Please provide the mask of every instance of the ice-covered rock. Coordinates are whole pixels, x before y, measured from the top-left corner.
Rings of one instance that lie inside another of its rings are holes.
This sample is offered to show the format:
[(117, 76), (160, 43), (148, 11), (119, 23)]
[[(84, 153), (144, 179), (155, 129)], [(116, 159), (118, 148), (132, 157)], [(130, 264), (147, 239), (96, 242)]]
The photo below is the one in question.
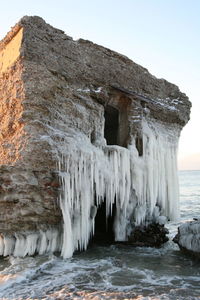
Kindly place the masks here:
[(154, 222), (163, 224), (165, 217), (173, 220), (179, 217), (178, 185), (176, 160), (178, 141), (181, 129), (188, 122), (191, 105), (186, 95), (180, 92), (179, 88), (163, 79), (157, 79), (144, 68), (136, 64), (126, 57), (108, 49), (82, 39), (75, 41), (63, 32), (47, 24), (40, 17), (23, 17), (0, 43), (0, 120), (0, 251), (3, 256), (11, 254), (21, 256), (60, 250), (64, 257), (70, 257), (76, 249), (86, 249), (93, 236), (101, 235), (115, 241), (127, 241), (135, 226), (145, 226)]
[(178, 234), (174, 237), (173, 241), (179, 245), (180, 249), (189, 253), (200, 258), (200, 221), (198, 218), (197, 220), (188, 222), (181, 225), (178, 229)]

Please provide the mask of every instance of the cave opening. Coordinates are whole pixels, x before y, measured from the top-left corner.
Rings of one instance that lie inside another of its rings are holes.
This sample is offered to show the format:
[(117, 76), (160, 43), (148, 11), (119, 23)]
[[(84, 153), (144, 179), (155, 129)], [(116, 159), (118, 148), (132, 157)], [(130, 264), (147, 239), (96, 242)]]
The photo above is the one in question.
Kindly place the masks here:
[(116, 211), (116, 204), (114, 203), (112, 207), (112, 215), (106, 216), (106, 199), (104, 202), (103, 201), (99, 207), (98, 207), (96, 216), (95, 217), (95, 222), (94, 235), (91, 241), (91, 243), (100, 244), (109, 244), (113, 243), (115, 239), (114, 230), (114, 222)]
[(119, 111), (115, 108), (111, 106), (107, 105), (105, 108), (104, 116), (105, 120), (104, 132), (104, 136), (107, 142), (107, 145), (118, 145), (118, 139), (119, 121)]
[(105, 107), (104, 114), (104, 121), (105, 119), (104, 128), (104, 138), (106, 139), (107, 145), (116, 145), (127, 148), (129, 139), (129, 131), (128, 110), (128, 102), (124, 100), (117, 104), (115, 103), (111, 103), (114, 105), (108, 105)]

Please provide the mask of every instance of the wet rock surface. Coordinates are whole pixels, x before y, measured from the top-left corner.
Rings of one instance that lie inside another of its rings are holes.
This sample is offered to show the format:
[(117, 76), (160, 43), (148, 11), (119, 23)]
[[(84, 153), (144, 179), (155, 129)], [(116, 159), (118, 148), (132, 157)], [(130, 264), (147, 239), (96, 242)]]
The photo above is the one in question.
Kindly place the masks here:
[(133, 232), (130, 236), (128, 242), (130, 244), (134, 246), (147, 247), (159, 247), (169, 240), (167, 236), (168, 232), (168, 229), (163, 226), (165, 225), (156, 224), (158, 223), (154, 223), (147, 226), (139, 226), (135, 228)]

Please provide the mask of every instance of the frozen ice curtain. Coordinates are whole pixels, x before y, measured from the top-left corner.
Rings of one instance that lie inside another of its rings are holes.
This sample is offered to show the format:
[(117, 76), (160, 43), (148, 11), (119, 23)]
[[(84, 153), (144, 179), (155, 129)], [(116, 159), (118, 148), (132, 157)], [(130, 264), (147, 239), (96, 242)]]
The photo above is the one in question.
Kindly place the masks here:
[(134, 137), (128, 149), (118, 146), (107, 146), (100, 148), (93, 146), (85, 136), (82, 136), (82, 142), (73, 146), (71, 150), (68, 148), (62, 157), (59, 164), (62, 187), (62, 192), (60, 198), (60, 205), (62, 210), (64, 223), (63, 234), (62, 256), (65, 258), (72, 256), (73, 252), (77, 249), (81, 250), (86, 249), (90, 238), (94, 233), (94, 228), (95, 216), (91, 217), (91, 209), (95, 206), (98, 208), (103, 201), (106, 201), (106, 216), (112, 215), (113, 204), (115, 201), (116, 207), (114, 226), (115, 241), (126, 241), (132, 227), (157, 220), (162, 214), (171, 220), (177, 219), (179, 215), (179, 198), (177, 172), (177, 146), (178, 138), (176, 129), (170, 128), (166, 129), (162, 124), (150, 123), (143, 121), (143, 154), (141, 157), (136, 149)]

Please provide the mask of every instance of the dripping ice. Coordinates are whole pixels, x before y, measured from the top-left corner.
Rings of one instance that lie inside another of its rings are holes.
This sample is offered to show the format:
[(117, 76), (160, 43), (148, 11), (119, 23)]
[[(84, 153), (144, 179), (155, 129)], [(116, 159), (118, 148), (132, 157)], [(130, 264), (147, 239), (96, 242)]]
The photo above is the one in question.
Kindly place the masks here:
[(25, 232), (17, 233), (13, 236), (9, 235), (0, 235), (0, 256), (4, 256), (13, 255), (17, 257), (24, 257), (27, 255), (33, 255), (37, 253), (41, 255), (45, 253), (52, 253), (61, 250), (62, 238), (59, 230), (54, 228), (50, 228), (45, 231), (41, 230), (37, 232)]
[(108, 146), (100, 141), (101, 147), (92, 145), (87, 137), (80, 133), (72, 135), (62, 149), (62, 156), (59, 162), (59, 172), (62, 189), (59, 201), (63, 216), (63, 230), (50, 228), (45, 231), (16, 233), (14, 236), (0, 235), (0, 255), (5, 256), (9, 255), (20, 256), (49, 253), (59, 251), (64, 258), (71, 257), (75, 250), (86, 250), (90, 238), (94, 235), (95, 214), (102, 202), (106, 200), (106, 216), (112, 215), (113, 202), (117, 203), (116, 208), (114, 226), (115, 241), (126, 241), (134, 226), (154, 221), (163, 222), (164, 216), (172, 220), (179, 218), (179, 198), (176, 161), (177, 153), (178, 129), (168, 128), (156, 123), (147, 124), (144, 120), (142, 125), (143, 141), (143, 155), (139, 156), (135, 143), (134, 136), (128, 148), (117, 146)]
[(162, 125), (153, 123), (149, 125), (143, 120), (143, 155), (139, 156), (138, 152), (135, 146), (135, 142), (134, 137), (128, 149), (118, 146), (104, 146), (101, 148), (94, 147), (84, 135), (80, 135), (74, 142), (73, 146), (70, 150), (69, 144), (59, 163), (60, 176), (62, 184), (62, 193), (60, 197), (60, 204), (63, 215), (63, 241), (61, 253), (64, 258), (71, 257), (73, 253), (76, 249), (82, 250), (86, 249), (89, 241), (94, 232), (95, 213), (101, 203), (106, 200), (106, 216), (112, 215), (112, 207), (114, 202), (116, 202), (116, 209), (114, 225), (115, 241), (126, 241), (130, 232), (135, 225), (139, 225), (153, 221), (163, 222), (164, 215), (171, 220), (176, 220), (179, 216), (179, 197), (176, 160), (177, 156), (177, 144), (178, 138), (176, 130), (170, 129), (167, 131)]

